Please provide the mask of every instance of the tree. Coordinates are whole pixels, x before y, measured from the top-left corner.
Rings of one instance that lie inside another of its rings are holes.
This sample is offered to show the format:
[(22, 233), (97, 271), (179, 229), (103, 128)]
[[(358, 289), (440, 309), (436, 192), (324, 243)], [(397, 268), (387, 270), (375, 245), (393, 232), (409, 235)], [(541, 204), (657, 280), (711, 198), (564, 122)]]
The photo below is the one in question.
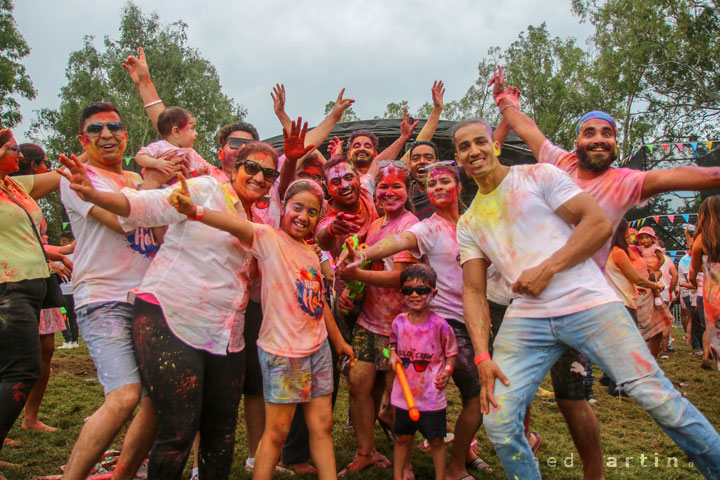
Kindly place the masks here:
[(197, 51), (187, 45), (187, 25), (181, 21), (161, 25), (157, 13), (146, 15), (132, 2), (124, 7), (117, 40), (106, 35), (103, 52), (96, 49), (92, 35), (85, 37), (83, 48), (71, 53), (66, 71), (67, 83), (60, 91), (61, 102), (58, 110), (42, 109), (30, 128), (33, 138), (44, 144), (49, 154), (54, 155), (78, 151), (80, 146), (77, 140), (79, 115), (86, 104), (103, 100), (113, 102), (120, 110), (129, 136), (126, 155), (132, 156), (142, 146), (159, 137), (144, 111), (141, 99), (133, 83), (121, 65), (128, 55), (135, 54), (139, 45), (144, 48), (157, 90), (166, 105), (177, 105), (186, 108), (193, 113), (197, 120), (198, 137), (194, 148), (210, 162), (213, 157), (212, 152), (217, 149), (215, 135), (220, 126), (244, 118), (245, 110), (223, 94), (216, 68)]
[[(340, 122), (350, 122), (360, 120), (360, 119), (356, 114), (352, 108), (353, 107), (348, 107), (344, 112), (341, 118)], [(324, 110), (324, 114), (325, 116), (329, 115), (333, 108), (336, 102), (335, 100), (331, 100), (326, 103)]]
[(598, 53), (598, 73), (606, 84), (613, 84), (622, 92), (625, 123), (633, 123), (634, 137), (628, 139), (627, 144), (648, 136), (648, 141), (694, 140), (719, 134), (720, 105), (720, 14), (716, 1), (707, 2), (691, 0), (649, 0), (641, 2), (630, 0), (573, 0), (573, 11), (584, 20), (588, 20), (595, 28), (594, 42)]
[(23, 65), (19, 61), (31, 52), (21, 33), (18, 30), (12, 13), (14, 8), (12, 0), (0, 0), (0, 50), (4, 53), (0, 57), (0, 125), (11, 128), (22, 121), (22, 116), (19, 111), (19, 104), (14, 97), (18, 95), (27, 99), (35, 99), (36, 93), (33, 84)]

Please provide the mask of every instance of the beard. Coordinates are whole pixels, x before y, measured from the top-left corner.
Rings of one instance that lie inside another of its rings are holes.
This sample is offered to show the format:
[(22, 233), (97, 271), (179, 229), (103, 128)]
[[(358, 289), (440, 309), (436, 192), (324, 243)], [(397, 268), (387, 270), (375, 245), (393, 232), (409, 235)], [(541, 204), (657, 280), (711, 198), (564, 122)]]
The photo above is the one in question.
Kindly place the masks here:
[[(605, 151), (610, 153), (609, 157), (606, 159), (594, 154), (588, 153), (587, 148), (580, 146), (577, 147), (576, 152), (576, 156), (578, 157), (579, 165), (581, 168), (592, 171), (597, 173), (601, 173), (608, 169), (613, 162), (617, 159), (617, 149), (611, 149), (609, 146), (601, 145)], [(590, 147), (595, 147), (595, 144)]]

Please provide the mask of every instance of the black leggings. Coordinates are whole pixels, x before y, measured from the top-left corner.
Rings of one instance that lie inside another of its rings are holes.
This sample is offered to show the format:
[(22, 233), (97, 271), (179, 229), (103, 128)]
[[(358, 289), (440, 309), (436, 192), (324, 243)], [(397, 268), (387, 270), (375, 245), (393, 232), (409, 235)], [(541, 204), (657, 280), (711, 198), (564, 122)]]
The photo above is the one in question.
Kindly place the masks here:
[(235, 441), (235, 433), (245, 365), (245, 351), (218, 356), (189, 346), (177, 338), (168, 327), (161, 307), (136, 299), (134, 308), (133, 337), (138, 362), (142, 377), (157, 412), (158, 428), (157, 436), (151, 452), (148, 469), (148, 479), (180, 479), (196, 433), (200, 432), (200, 445), (199, 466), (200, 477), (206, 479), (227, 479), (230, 473)]
[(41, 351), (38, 327), (40, 309), (46, 290), (45, 279), (32, 279), (18, 282), (0, 283), (0, 451), (7, 435), (23, 408), (30, 392), (40, 375), (41, 367)]
[(63, 337), (65, 342), (78, 342), (79, 337), (78, 332), (78, 325), (77, 323), (74, 305), (74, 295), (64, 295), (66, 312), (66, 329), (61, 331)]

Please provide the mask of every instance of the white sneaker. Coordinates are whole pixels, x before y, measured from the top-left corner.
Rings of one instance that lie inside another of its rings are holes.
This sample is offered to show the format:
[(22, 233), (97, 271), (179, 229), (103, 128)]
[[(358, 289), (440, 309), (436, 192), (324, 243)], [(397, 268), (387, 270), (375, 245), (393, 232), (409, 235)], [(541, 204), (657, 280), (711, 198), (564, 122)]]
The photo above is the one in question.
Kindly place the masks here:
[(79, 348), (79, 343), (76, 341), (72, 342), (71, 341), (72, 347), (69, 348)]
[(59, 349), (69, 349), (76, 348), (73, 346), (73, 342), (63, 342), (63, 344), (62, 345), (57, 348)]

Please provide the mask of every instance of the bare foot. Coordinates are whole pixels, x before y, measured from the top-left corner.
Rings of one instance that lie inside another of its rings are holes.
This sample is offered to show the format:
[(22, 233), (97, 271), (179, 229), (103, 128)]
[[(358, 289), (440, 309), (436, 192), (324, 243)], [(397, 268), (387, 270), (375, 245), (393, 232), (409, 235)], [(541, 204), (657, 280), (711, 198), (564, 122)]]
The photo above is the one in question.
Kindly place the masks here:
[(56, 432), (57, 428), (49, 426), (38, 420), (36, 420), (33, 422), (24, 420), (21, 426), (22, 430), (27, 430), (47, 432)]
[(307, 462), (295, 464), (286, 464), (280, 460), (279, 464), (280, 466), (291, 470), (298, 474), (306, 474), (315, 475), (318, 473), (318, 469), (308, 463)]
[(5, 438), (3, 445), (4, 447), (15, 448), (20, 447), (24, 444), (23, 443), (22, 441), (13, 440), (9, 438)]
[(402, 476), (402, 480), (415, 480), (414, 472), (413, 471), (411, 467), (410, 467), (403, 469)]
[(374, 465), (383, 468), (388, 468), (391, 464), (388, 459), (377, 451), (369, 454), (360, 454), (357, 450), (353, 461), (337, 474), (342, 477), (350, 471), (359, 471)]

